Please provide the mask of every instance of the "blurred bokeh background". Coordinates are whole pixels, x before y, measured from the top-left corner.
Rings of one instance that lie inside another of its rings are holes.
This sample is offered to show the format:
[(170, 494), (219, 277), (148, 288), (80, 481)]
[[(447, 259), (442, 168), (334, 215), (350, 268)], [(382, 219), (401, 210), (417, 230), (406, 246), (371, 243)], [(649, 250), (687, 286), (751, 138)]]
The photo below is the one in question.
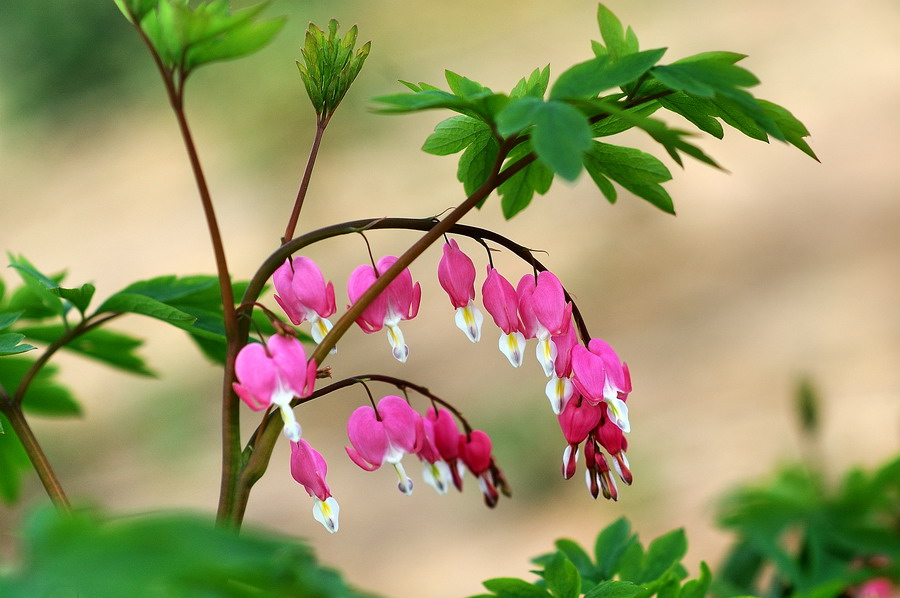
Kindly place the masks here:
[[(689, 161), (668, 186), (679, 214), (674, 218), (625, 193), (611, 207), (585, 176), (573, 186), (560, 183), (512, 222), (503, 223), (496, 200), (465, 222), (502, 231), (524, 245), (548, 251), (543, 258), (576, 297), (593, 334), (610, 341), (632, 368), (630, 458), (637, 481), (614, 503), (591, 500), (579, 476), (566, 483), (558, 475), (564, 443), (542, 392), (544, 379), (533, 356), (516, 371), (496, 349), (494, 327), (486, 324), (484, 342), (472, 346), (452, 324), (452, 308), (435, 280), (439, 249), (431, 249), (412, 269), (424, 287), (421, 314), (403, 327), (412, 355), (404, 366), (392, 360), (384, 335), (349, 334), (330, 363), (337, 377), (379, 371), (422, 383), (463, 409), (473, 423), (489, 432), (515, 495), (489, 512), (471, 479), (463, 495), (438, 496), (421, 482), (411, 498), (399, 495), (390, 472), (363, 473), (344, 456), (346, 416), (366, 399), (362, 389), (345, 390), (297, 411), (307, 438), (329, 459), (329, 483), (342, 508), (340, 533), (330, 537), (310, 516), (311, 501), (289, 476), (287, 443), (282, 443), (250, 502), (248, 522), (308, 539), (325, 562), (342, 569), (355, 585), (391, 596), (449, 597), (475, 593), (486, 576), (527, 575), (528, 561), (562, 535), (587, 543), (607, 522), (627, 514), (644, 540), (683, 525), (690, 541), (689, 565), (717, 560), (729, 538), (714, 528), (715, 502), (726, 489), (802, 455), (791, 396), (799, 377), (809, 376), (824, 393), (822, 457), (834, 476), (847, 464), (877, 464), (900, 446), (900, 94), (900, 10), (893, 0), (732, 2), (642, 0), (607, 4), (639, 34), (643, 48), (668, 45), (667, 60), (716, 48), (750, 54), (745, 64), (763, 80), (756, 94), (786, 106), (807, 125), (821, 165), (779, 142), (768, 146), (728, 131), (724, 142), (700, 141), (730, 174)], [(359, 24), (361, 40), (373, 40), (372, 56), (328, 130), (300, 226), (306, 230), (349, 218), (434, 215), (462, 200), (453, 159), (426, 155), (418, 149), (442, 114), (389, 117), (370, 113), (367, 97), (401, 90), (396, 79), (441, 83), (445, 67), (502, 90), (549, 62), (552, 74), (591, 56), (589, 41), (598, 38), (594, 2), (389, 1), (280, 1), (266, 14), (291, 16), (276, 42), (251, 58), (199, 70), (188, 87), (188, 110), (213, 191), (233, 275), (245, 279), (279, 242), (311, 140), (312, 114), (294, 65), (307, 21)], [(0, 6), (0, 243), (49, 272), (67, 269), (70, 284), (92, 281), (103, 298), (133, 281), (161, 274), (213, 273), (212, 255), (187, 160), (152, 62), (111, 2), (4, 0)], [(139, 380), (74, 357), (60, 356), (63, 374), (86, 407), (80, 421), (35, 421), (35, 428), (71, 497), (122, 513), (168, 507), (213, 510), (218, 492), (218, 373), (181, 333), (134, 316), (115, 325), (148, 340), (143, 352), (160, 378)], [(347, 274), (367, 257), (359, 237), (321, 243), (311, 251), (345, 302)], [(14, 554), (16, 525), (26, 508), (0, 510), (0, 555)], [(375, 256), (399, 252), (415, 239), (414, 233), (370, 233)], [(494, 258), (512, 280), (527, 271), (509, 255)], [(45, 500), (36, 480), (31, 480), (23, 503)], [(248, 434), (257, 415), (243, 411)], [(628, 140), (651, 149), (638, 134)], [(479, 260), (475, 244), (462, 244)]]

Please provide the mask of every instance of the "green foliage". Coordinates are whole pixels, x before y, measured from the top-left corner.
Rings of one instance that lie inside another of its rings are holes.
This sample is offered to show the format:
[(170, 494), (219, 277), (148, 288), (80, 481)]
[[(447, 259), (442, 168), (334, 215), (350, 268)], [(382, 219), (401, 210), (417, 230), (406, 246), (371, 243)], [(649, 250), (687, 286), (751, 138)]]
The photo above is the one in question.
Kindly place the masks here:
[(655, 595), (676, 598), (700, 598), (706, 594), (711, 582), (711, 574), (705, 563), (701, 563), (701, 576), (697, 579), (685, 581), (687, 573), (681, 563), (688, 546), (682, 529), (660, 536), (650, 544), (645, 552), (636, 535), (632, 533), (628, 521), (622, 517), (602, 530), (596, 539), (593, 559), (578, 543), (565, 539), (556, 540), (556, 551), (536, 558), (533, 562), (543, 568), (533, 572), (541, 578), (534, 583), (514, 578), (498, 578), (485, 581), (483, 585), (493, 594), (484, 594), (472, 598), (580, 598), (629, 598), (637, 596), (648, 598)]
[[(895, 458), (870, 473), (856, 468), (848, 472), (836, 488), (830, 488), (820, 473), (801, 466), (783, 468), (768, 482), (738, 488), (724, 500), (719, 513), (719, 524), (737, 534), (737, 538), (716, 578), (715, 588), (720, 595), (755, 594), (762, 596), (806, 596), (835, 597), (868, 579), (884, 576), (900, 583), (900, 543), (896, 532), (900, 529), (900, 458)], [(769, 568), (775, 569), (773, 579)]]
[(318, 564), (310, 549), (304, 544), (257, 531), (245, 530), (239, 535), (230, 529), (215, 526), (211, 520), (195, 515), (164, 513), (132, 517), (109, 518), (90, 511), (79, 511), (70, 516), (44, 508), (32, 514), (23, 532), (28, 539), (17, 566), (0, 568), (0, 595), (24, 598), (94, 596), (127, 596), (135, 598), (158, 598), (174, 596), (192, 598), (216, 596), (221, 598), (261, 596), (304, 598), (361, 598), (366, 595), (347, 586), (339, 574)]
[[(64, 347), (68, 350), (96, 360), (131, 373), (148, 376), (154, 375), (142, 358), (134, 352), (144, 344), (142, 340), (122, 333), (106, 329), (96, 328), (79, 335), (72, 339), (67, 341)], [(55, 325), (33, 326), (24, 327), (17, 329), (29, 338), (47, 344), (51, 344), (63, 338), (68, 331), (63, 325)]]
[[(59, 417), (68, 417), (80, 415), (82, 410), (69, 390), (57, 382), (56, 377), (59, 369), (51, 365), (43, 365), (34, 376), (23, 398), (22, 405), (23, 410), (37, 415)], [(0, 360), (0, 385), (7, 389), (16, 389), (33, 366), (36, 360), (29, 357), (7, 357)]]
[(170, 73), (180, 73), (182, 79), (198, 67), (215, 61), (235, 59), (254, 53), (269, 43), (285, 23), (285, 18), (256, 20), (260, 13), (268, 6), (267, 2), (231, 13), (227, 0), (208, 0), (201, 2), (189, 2), (185, 0), (114, 0), (129, 21), (143, 31), (166, 70)]
[[(660, 184), (672, 178), (667, 169), (652, 156), (631, 148), (592, 143), (593, 138), (610, 136), (635, 127), (649, 134), (679, 166), (684, 154), (717, 168), (719, 164), (687, 139), (693, 132), (673, 128), (649, 115), (661, 108), (679, 115), (699, 131), (720, 139), (725, 135), (720, 121), (757, 140), (768, 141), (770, 136), (794, 145), (815, 159), (815, 155), (804, 139), (809, 133), (802, 123), (783, 107), (754, 97), (747, 89), (759, 83), (757, 77), (737, 64), (745, 55), (729, 52), (706, 52), (664, 65), (658, 64), (666, 49), (640, 50), (637, 35), (602, 4), (598, 7), (598, 24), (603, 42), (592, 42), (594, 57), (565, 70), (549, 88), (549, 67), (522, 78), (508, 94), (497, 93), (481, 83), (448, 71), (446, 75), (449, 92), (427, 83), (403, 83), (411, 92), (375, 97), (379, 113), (404, 113), (443, 108), (462, 114), (439, 123), (422, 150), (441, 156), (461, 152), (457, 176), (469, 196), (492, 176), (499, 176), (502, 211), (507, 220), (529, 205), (535, 193), (544, 193), (555, 175), (573, 182), (585, 167), (602, 194), (612, 203), (617, 197), (611, 180), (666, 212), (674, 213), (673, 201)], [(504, 170), (521, 161), (529, 162), (528, 174), (516, 173), (508, 178), (497, 169), (499, 155)], [(624, 160), (637, 158), (636, 165)]]
[(307, 31), (304, 46), (301, 52), (303, 60), (296, 62), (309, 97), (318, 116), (326, 121), (331, 117), (359, 73), (371, 49), (371, 42), (367, 42), (354, 53), (358, 32), (355, 24), (341, 39), (337, 34), (339, 24), (334, 18), (328, 22), (328, 35), (311, 22)]

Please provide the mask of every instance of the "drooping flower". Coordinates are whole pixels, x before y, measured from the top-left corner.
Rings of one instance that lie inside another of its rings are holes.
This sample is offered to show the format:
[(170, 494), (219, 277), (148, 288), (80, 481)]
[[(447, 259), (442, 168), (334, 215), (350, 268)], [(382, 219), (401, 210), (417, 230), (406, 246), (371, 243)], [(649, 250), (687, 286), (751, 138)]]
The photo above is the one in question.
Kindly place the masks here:
[(478, 342), (480, 338), (483, 316), (478, 308), (474, 304), (474, 281), (476, 276), (475, 267), (472, 261), (458, 246), (456, 240), (450, 239), (449, 243), (445, 243), (443, 247), (443, 254), (438, 267), (438, 277), (440, 285), (448, 293), (452, 305), (456, 308), (455, 323), (466, 335), (473, 342)]
[(545, 387), (545, 393), (549, 400), (553, 411), (556, 415), (560, 414), (575, 392), (571, 379), (572, 371), (572, 363), (571, 354), (572, 350), (577, 343), (577, 334), (574, 326), (570, 325), (567, 331), (563, 334), (552, 336), (551, 340), (556, 349), (557, 356), (554, 362), (554, 370), (553, 375)]
[(486, 505), (492, 508), (496, 505), (499, 497), (495, 475), (496, 468), (491, 455), (492, 447), (489, 436), (481, 430), (473, 430), (468, 434), (459, 434), (459, 456), (461, 461), (471, 473), (477, 477)]
[(305, 321), (309, 321), (311, 325), (311, 335), (318, 344), (333, 326), (327, 318), (336, 312), (334, 287), (330, 281), (326, 284), (323, 275), (314, 261), (307, 257), (299, 256), (287, 260), (273, 273), (273, 280), (276, 291), (275, 299), (288, 316), (294, 325), (298, 325)]
[(627, 407), (625, 401), (632, 388), (629, 370), (620, 360), (609, 344), (595, 337), (589, 343), (588, 348), (579, 345), (572, 348), (572, 366), (574, 374), (573, 382), (577, 390), (592, 403), (606, 402), (608, 418), (626, 433), (630, 431)]
[(563, 475), (565, 479), (570, 479), (575, 473), (579, 445), (586, 440), (588, 436), (600, 423), (603, 412), (601, 406), (592, 404), (587, 401), (575, 396), (566, 405), (562, 412), (558, 417), (559, 425), (568, 444), (563, 455)]
[(529, 274), (522, 277), (516, 288), (519, 314), (524, 328), (523, 332), (526, 339), (536, 338), (538, 342), (536, 349), (537, 357), (547, 377), (552, 376), (558, 351), (550, 337), (561, 335), (569, 329), (571, 321), (572, 304), (566, 302), (563, 288), (557, 277), (549, 271), (542, 271), (535, 277)]
[(613, 459), (613, 465), (620, 478), (626, 485), (631, 485), (633, 481), (633, 476), (625, 453), (628, 443), (621, 428), (612, 421), (607, 415), (609, 408), (608, 404), (600, 406), (605, 408), (606, 413), (597, 428), (594, 435), (599, 443), (609, 454)]
[[(402, 271), (365, 309), (356, 321), (365, 333), (374, 333), (386, 326), (393, 356), (402, 363), (407, 360), (409, 352), (402, 333), (398, 325), (400, 321), (414, 318), (417, 314), (421, 298), (421, 289), (418, 283), (413, 284), (411, 273), (408, 268)], [(393, 256), (384, 256), (376, 263), (377, 273), (371, 265), (361, 265), (351, 273), (348, 283), (348, 292), (351, 303), (355, 303), (364, 292), (374, 283), (378, 276), (387, 271), (398, 259)]]
[(284, 434), (290, 440), (295, 442), (300, 438), (301, 428), (294, 415), (289, 402), (295, 397), (306, 397), (313, 391), (317, 367), (314, 361), (307, 362), (304, 350), (300, 341), (293, 337), (274, 335), (265, 344), (251, 343), (244, 346), (238, 354), (235, 364), (237, 382), (233, 383), (233, 388), (236, 393), (249, 407), (257, 411), (268, 408), (274, 404), (279, 408), (284, 422)]
[(367, 471), (373, 471), (379, 468), (385, 463), (390, 463), (394, 468), (400, 480), (398, 486), (401, 492), (408, 495), (412, 493), (413, 483), (406, 473), (401, 463), (402, 458), (405, 454), (418, 453), (421, 447), (420, 443), (424, 435), (422, 419), (409, 405), (405, 400), (397, 396), (390, 395), (381, 399), (377, 405), (377, 410), (370, 406), (361, 406), (352, 413), (347, 423), (347, 433), (352, 446), (345, 448), (348, 455), (355, 464)]
[(432, 427), (434, 435), (434, 444), (442, 460), (448, 464), (453, 483), (457, 490), (462, 490), (462, 478), (458, 467), (459, 451), (459, 442), (460, 432), (455, 420), (449, 411), (443, 408), (438, 409), (432, 408), (426, 412), (426, 419), (432, 422)]
[(420, 442), (420, 448), (417, 454), (425, 464), (423, 471), (423, 479), (441, 495), (446, 494), (449, 488), (449, 484), (452, 478), (452, 473), (449, 465), (442, 457), (437, 445), (435, 435), (435, 421), (425, 416), (422, 420), (422, 432), (423, 436)]
[(502, 331), (499, 342), (500, 351), (505, 355), (514, 367), (520, 367), (523, 359), (525, 344), (525, 337), (522, 332), (523, 328), (518, 313), (518, 298), (515, 290), (509, 281), (488, 264), (486, 279), (482, 287), (482, 295), (485, 308), (492, 317), (495, 323)]
[(618, 497), (618, 490), (614, 479), (610, 473), (610, 469), (605, 457), (599, 448), (593, 435), (590, 435), (585, 445), (586, 479), (586, 483), (592, 496), (597, 499), (601, 490), (605, 498), (616, 501)]
[(339, 528), (339, 516), (340, 508), (337, 502), (332, 496), (325, 478), (327, 471), (327, 464), (321, 454), (310, 446), (305, 440), (301, 439), (291, 443), (291, 455), (290, 466), (292, 477), (305, 488), (308, 494), (316, 499), (313, 509), (313, 516), (318, 521), (331, 533), (337, 532)]

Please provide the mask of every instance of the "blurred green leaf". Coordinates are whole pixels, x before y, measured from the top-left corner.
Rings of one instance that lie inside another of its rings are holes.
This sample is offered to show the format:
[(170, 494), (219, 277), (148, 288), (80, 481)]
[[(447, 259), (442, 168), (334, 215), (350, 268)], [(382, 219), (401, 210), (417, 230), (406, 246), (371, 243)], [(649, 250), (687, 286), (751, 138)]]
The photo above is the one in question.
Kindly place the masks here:
[(634, 148), (612, 145), (594, 141), (591, 150), (585, 154), (584, 163), (586, 169), (610, 201), (615, 201), (615, 191), (610, 198), (608, 188), (603, 181), (608, 177), (636, 195), (648, 201), (664, 211), (674, 214), (674, 207), (670, 196), (659, 183), (671, 180), (671, 174), (662, 162), (651, 155)]
[(4, 356), (21, 353), (36, 349), (34, 346), (27, 344), (20, 344), (25, 337), (25, 334), (15, 333), (5, 333), (0, 335), (0, 356)]
[(59, 286), (57, 280), (45, 275), (39, 271), (23, 256), (18, 257), (8, 252), (8, 257), (10, 261), (10, 267), (15, 269), (34, 298), (50, 313), (62, 316), (65, 311), (62, 299), (52, 291)]
[(584, 115), (575, 108), (562, 102), (550, 101), (540, 105), (533, 118), (534, 126), (531, 139), (533, 148), (539, 160), (554, 172), (567, 180), (575, 180), (582, 169), (582, 156), (591, 146), (591, 134), (588, 122)]
[[(96, 328), (77, 336), (65, 344), (63, 348), (97, 360), (126, 371), (139, 375), (154, 376), (153, 372), (148, 369), (144, 360), (134, 353), (139, 347), (143, 345), (143, 341), (125, 334), (101, 328)], [(46, 326), (31, 326), (18, 329), (29, 338), (48, 344), (55, 342), (64, 336), (68, 331), (63, 325), (48, 325)]]
[[(636, 126), (634, 121), (630, 120), (626, 121), (621, 118), (614, 115), (608, 115), (592, 124), (591, 128), (593, 137), (602, 137), (614, 135), (630, 129)], [(637, 117), (645, 118), (657, 111), (660, 107), (660, 101), (650, 101), (625, 110), (626, 113), (632, 114)]]
[(71, 515), (44, 508), (33, 513), (26, 525), (21, 557), (15, 566), (0, 568), (0, 595), (12, 595), (23, 598), (82, 596), (100, 597), (159, 598), (164, 596), (192, 598), (209, 597), (290, 596), (294, 598), (351, 598), (365, 595), (348, 587), (339, 574), (318, 564), (309, 548), (300, 542), (253, 530), (243, 530), (240, 535), (229, 529), (215, 526), (211, 518), (177, 513), (162, 513), (132, 517), (108, 518), (89, 511), (79, 511)]
[(550, 70), (549, 65), (543, 69), (536, 69), (530, 74), (528, 78), (522, 78), (511, 91), (509, 95), (510, 99), (513, 100), (525, 97), (530, 97), (542, 99), (548, 87), (549, 83)]
[[(33, 378), (23, 398), (22, 407), (24, 411), (38, 415), (57, 417), (69, 417), (81, 415), (81, 409), (69, 390), (56, 382), (55, 377), (58, 370), (55, 366), (44, 365)], [(26, 374), (36, 361), (29, 357), (12, 357), (0, 358), (0, 384), (10, 392), (18, 388)]]
[(4, 330), (8, 328), (18, 320), (21, 316), (23, 312), (21, 311), (15, 311), (13, 312), (0, 312), (0, 330)]
[(630, 545), (636, 542), (636, 538), (631, 532), (630, 524), (626, 518), (621, 517), (601, 531), (596, 540), (594, 550), (599, 575), (601, 579), (610, 579), (617, 571), (624, 553)]
[(513, 100), (497, 115), (497, 128), (500, 135), (507, 137), (520, 132), (534, 124), (537, 113), (541, 110), (545, 103), (542, 99), (528, 96)]
[(585, 594), (584, 598), (632, 598), (639, 595), (645, 594), (645, 589), (628, 581), (603, 581)]
[(84, 317), (84, 315), (96, 290), (93, 284), (87, 283), (78, 288), (70, 288), (56, 287), (52, 289), (53, 293), (70, 302)]
[(500, 598), (551, 598), (551, 595), (543, 589), (520, 579), (514, 578), (495, 578), (483, 582), (484, 587), (493, 592)]
[(568, 539), (559, 539), (554, 543), (558, 550), (566, 556), (576, 568), (582, 577), (589, 578), (593, 576), (596, 571), (596, 567), (590, 557), (580, 545), (573, 541)]
[(581, 594), (581, 577), (576, 567), (562, 552), (558, 552), (546, 567), (544, 573), (544, 577), (550, 594), (555, 598), (578, 598)]
[(678, 529), (657, 538), (648, 546), (644, 559), (644, 567), (641, 582), (645, 583), (657, 580), (673, 567), (679, 564), (681, 560), (685, 555), (687, 550), (687, 541), (683, 529)]

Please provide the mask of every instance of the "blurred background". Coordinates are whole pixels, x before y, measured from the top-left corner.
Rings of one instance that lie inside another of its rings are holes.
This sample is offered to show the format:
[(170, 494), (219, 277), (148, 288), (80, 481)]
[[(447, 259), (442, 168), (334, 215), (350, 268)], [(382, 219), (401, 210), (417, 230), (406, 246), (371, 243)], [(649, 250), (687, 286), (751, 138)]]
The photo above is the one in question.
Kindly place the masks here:
[[(362, 389), (348, 389), (297, 411), (307, 438), (329, 461), (329, 483), (342, 508), (340, 533), (330, 536), (310, 516), (311, 501), (289, 476), (287, 443), (281, 443), (249, 506), (247, 522), (309, 540), (324, 561), (344, 571), (353, 584), (385, 595), (447, 597), (476, 593), (486, 577), (527, 575), (528, 561), (562, 536), (589, 543), (600, 528), (626, 514), (645, 541), (678, 526), (687, 528), (692, 573), (701, 559), (715, 563), (729, 539), (714, 527), (714, 508), (723, 491), (802, 455), (792, 399), (797, 380), (808, 375), (824, 393), (822, 457), (833, 476), (850, 464), (873, 465), (896, 453), (900, 444), (900, 121), (900, 10), (892, 0), (722, 2), (645, 0), (607, 4), (648, 48), (668, 45), (667, 61), (709, 49), (749, 53), (746, 66), (763, 80), (755, 95), (783, 104), (807, 125), (821, 165), (777, 141), (769, 147), (728, 130), (724, 142), (699, 141), (730, 173), (688, 161), (667, 185), (679, 214), (673, 218), (622, 191), (618, 205), (609, 205), (585, 175), (575, 185), (560, 184), (507, 224), (495, 198), (465, 222), (498, 230), (536, 250), (577, 299), (593, 335), (608, 339), (632, 370), (630, 458), (636, 481), (615, 503), (591, 500), (580, 475), (566, 483), (559, 474), (564, 443), (543, 393), (544, 378), (530, 348), (526, 365), (515, 371), (496, 349), (496, 328), (486, 322), (483, 342), (474, 346), (452, 325), (453, 310), (435, 278), (440, 248), (432, 248), (412, 269), (424, 288), (420, 317), (402, 325), (412, 356), (402, 365), (392, 360), (384, 334), (349, 333), (330, 362), (337, 377), (378, 372), (409, 378), (459, 406), (474, 424), (493, 435), (497, 459), (515, 494), (488, 511), (470, 477), (465, 493), (439, 497), (422, 482), (410, 498), (398, 494), (391, 471), (363, 472), (344, 456), (346, 417), (367, 399)], [(383, 116), (370, 113), (368, 97), (402, 90), (396, 79), (442, 84), (445, 67), (499, 90), (509, 90), (522, 75), (550, 63), (552, 75), (591, 56), (589, 41), (598, 38), (595, 2), (447, 2), (275, 1), (266, 14), (291, 16), (275, 43), (248, 59), (202, 68), (189, 83), (187, 107), (208, 174), (234, 277), (245, 280), (279, 243), (311, 141), (313, 116), (294, 65), (307, 21), (359, 24), (361, 41), (373, 40), (373, 52), (325, 138), (299, 229), (310, 229), (348, 218), (434, 215), (461, 202), (455, 158), (425, 155), (418, 148), (443, 115)], [(67, 270), (70, 286), (93, 281), (100, 299), (139, 279), (165, 274), (213, 273), (213, 258), (186, 157), (151, 60), (112, 2), (4, 0), (0, 7), (0, 192), (2, 249), (23, 254), (44, 272)], [(35, 428), (71, 497), (118, 512), (140, 512), (164, 507), (214, 510), (219, 484), (218, 373), (177, 329), (131, 316), (114, 327), (148, 339), (143, 351), (159, 379), (132, 378), (76, 357), (59, 356), (63, 376), (86, 406), (81, 421), (35, 421)], [(346, 305), (347, 274), (367, 259), (361, 238), (347, 236), (310, 249)], [(26, 507), (0, 510), (0, 555), (13, 555), (18, 523)], [(414, 232), (369, 234), (375, 255), (397, 254), (416, 239)], [(511, 255), (498, 254), (497, 265), (513, 281), (527, 271)], [(45, 500), (36, 478), (28, 486), (23, 504)], [(483, 252), (462, 241), (477, 263), (481, 284)], [(627, 140), (660, 153), (636, 133)], [(248, 435), (258, 416), (243, 410)], [(420, 467), (408, 458), (407, 468), (417, 481)]]

